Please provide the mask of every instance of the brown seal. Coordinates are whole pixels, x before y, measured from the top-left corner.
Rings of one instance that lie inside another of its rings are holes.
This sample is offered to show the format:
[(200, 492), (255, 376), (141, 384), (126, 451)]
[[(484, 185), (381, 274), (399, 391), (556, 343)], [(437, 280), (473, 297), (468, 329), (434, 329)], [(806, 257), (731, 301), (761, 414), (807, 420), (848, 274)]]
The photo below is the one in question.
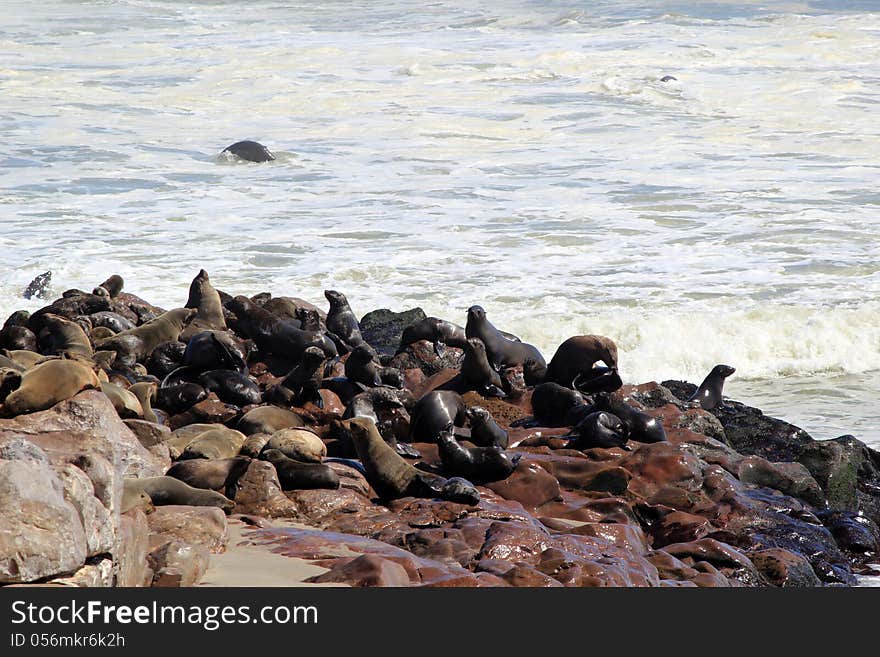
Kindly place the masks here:
[(93, 349), (89, 338), (79, 324), (57, 315), (47, 312), (43, 317), (43, 329), (40, 333), (39, 338), (44, 353), (56, 355), (66, 354), (75, 357), (91, 359), (93, 355)]
[(272, 406), (261, 406), (251, 410), (240, 419), (237, 426), (238, 430), (247, 436), (256, 433), (266, 433), (271, 435), (280, 430), (287, 428), (304, 426), (304, 422), (300, 416), (288, 410)]
[(197, 309), (197, 314), (181, 333), (180, 340), (186, 341), (195, 334), (207, 330), (225, 331), (227, 327), (219, 294), (212, 286), (207, 273), (203, 268), (193, 280), (190, 287), (188, 300), (184, 308)]
[(122, 332), (107, 340), (103, 341), (95, 346), (102, 350), (113, 350), (117, 352), (117, 359), (121, 364), (131, 367), (137, 362), (145, 360), (157, 346), (165, 342), (173, 342), (177, 341), (181, 333), (188, 323), (197, 313), (196, 309), (179, 308), (167, 312), (147, 323), (132, 329)]
[(100, 389), (100, 383), (94, 371), (86, 365), (76, 360), (64, 359), (50, 359), (36, 365), (22, 374), (20, 386), (8, 395), (3, 406), (4, 415), (11, 416), (45, 410), (69, 398), (86, 389)]
[(127, 504), (126, 500), (139, 499), (142, 494), (147, 494), (155, 506), (164, 505), (211, 506), (221, 508), (227, 513), (232, 510), (234, 503), (223, 495), (212, 490), (208, 490), (192, 487), (180, 480), (169, 476), (160, 476), (136, 479), (127, 478), (123, 480), (123, 507)]
[(615, 342), (608, 337), (597, 335), (580, 335), (568, 338), (557, 349), (547, 368), (546, 381), (558, 383), (567, 387), (573, 387), (573, 382), (578, 375), (588, 376), (595, 364), (602, 360), (609, 369), (616, 370), (618, 366), (618, 351)]

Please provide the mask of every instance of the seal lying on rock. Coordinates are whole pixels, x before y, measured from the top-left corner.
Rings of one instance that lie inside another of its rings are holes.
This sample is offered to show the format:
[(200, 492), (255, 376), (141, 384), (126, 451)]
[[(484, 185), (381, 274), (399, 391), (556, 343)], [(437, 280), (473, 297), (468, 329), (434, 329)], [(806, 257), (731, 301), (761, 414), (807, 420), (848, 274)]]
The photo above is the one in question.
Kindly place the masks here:
[(267, 401), (288, 406), (292, 405), (301, 406), (308, 402), (315, 404), (320, 409), (324, 409), (324, 401), (319, 391), (322, 383), (326, 359), (324, 351), (317, 347), (309, 347), (303, 353), (302, 357), (295, 367), (291, 369), (282, 381), (265, 393)]
[(546, 361), (537, 348), (529, 344), (512, 340), (506, 337), (487, 319), (485, 311), (481, 306), (476, 305), (468, 308), (468, 317), (466, 327), (466, 337), (471, 338), (479, 338), (484, 343), (490, 363), (496, 370), (505, 367), (522, 365), (526, 384), (534, 385), (543, 381), (547, 371)]
[(262, 451), (261, 458), (270, 462), (275, 466), (282, 490), (327, 489), (338, 489), (340, 484), (338, 476), (334, 470), (328, 466), (320, 464), (300, 462), (289, 458), (280, 451), (275, 449), (270, 449)]
[(206, 490), (192, 487), (177, 479), (169, 476), (161, 476), (136, 479), (123, 479), (123, 508), (126, 508), (126, 499), (139, 498), (145, 493), (155, 506), (168, 505), (209, 506), (221, 508), (228, 514), (234, 507), (234, 503), (223, 495), (212, 490)]
[(478, 484), (487, 483), (504, 479), (512, 473), (521, 455), (517, 455), (512, 458), (507, 455), (501, 447), (497, 446), (465, 448), (455, 438), (453, 432), (453, 426), (451, 422), (436, 438), (444, 471), (449, 474), (463, 477)]
[(385, 442), (372, 421), (366, 418), (354, 418), (343, 423), (349, 431), (359, 458), (364, 467), (367, 480), (382, 500), (391, 500), (406, 496), (425, 497), (438, 497), (452, 501), (474, 504), (479, 503), (479, 494), (470, 482), (454, 478), (448, 480), (429, 473), (420, 471), (405, 461)]
[(214, 392), (221, 401), (240, 407), (261, 403), (262, 396), (258, 386), (248, 375), (237, 371), (221, 369), (206, 372), (198, 376), (198, 383), (209, 392)]
[(252, 460), (244, 455), (225, 459), (195, 459), (180, 461), (173, 464), (166, 474), (166, 476), (175, 478), (194, 488), (212, 490), (224, 490), (227, 497), (233, 500), (237, 481), (246, 471)]
[(51, 359), (37, 364), (23, 373), (19, 387), (8, 395), (3, 405), (3, 411), (6, 416), (12, 416), (44, 410), (87, 389), (100, 389), (100, 383), (96, 374), (91, 368), (76, 360), (62, 359)]
[(252, 409), (240, 419), (237, 426), (238, 430), (247, 436), (256, 433), (266, 433), (271, 435), (282, 429), (293, 427), (301, 427), (305, 424), (300, 416), (288, 410), (272, 406), (263, 406)]
[(575, 435), (568, 444), (569, 448), (581, 450), (599, 447), (603, 448), (620, 447), (626, 449), (627, 435), (627, 430), (620, 418), (608, 412), (598, 411), (587, 415), (573, 430)]
[(93, 349), (89, 338), (80, 326), (76, 323), (54, 314), (46, 313), (43, 317), (43, 329), (38, 336), (44, 353), (58, 355), (65, 354), (86, 359), (90, 359), (93, 355)]
[(436, 317), (428, 317), (406, 327), (403, 331), (397, 354), (401, 353), (410, 345), (421, 340), (426, 340), (433, 343), (435, 352), (440, 358), (444, 355), (446, 345), (464, 349), (467, 342), (464, 328), (455, 324)]
[(546, 382), (534, 387), (531, 399), (534, 417), (539, 424), (545, 426), (562, 426), (574, 424), (574, 418), (580, 409), (587, 409), (581, 393), (573, 389), (554, 382)]
[(687, 401), (691, 402), (694, 401), (698, 402), (701, 408), (705, 410), (710, 410), (722, 406), (722, 393), (725, 379), (735, 373), (735, 368), (722, 364), (718, 364), (711, 371), (703, 381), (697, 390)]
[(197, 313), (196, 309), (179, 308), (167, 312), (145, 324), (121, 333), (96, 345), (100, 350), (112, 350), (117, 352), (117, 361), (129, 367), (146, 359), (157, 346), (165, 342), (177, 341), (180, 334), (188, 323)]
[(660, 421), (634, 408), (614, 394), (600, 393), (594, 397), (593, 411), (607, 411), (618, 417), (626, 428), (628, 439), (644, 443), (662, 442), (667, 440), (664, 428)]
[(413, 442), (433, 442), (437, 434), (441, 431), (451, 422), (457, 426), (463, 426), (466, 419), (466, 406), (461, 396), (454, 391), (436, 390), (425, 394), (416, 404), (411, 413), (411, 424), (410, 437)]

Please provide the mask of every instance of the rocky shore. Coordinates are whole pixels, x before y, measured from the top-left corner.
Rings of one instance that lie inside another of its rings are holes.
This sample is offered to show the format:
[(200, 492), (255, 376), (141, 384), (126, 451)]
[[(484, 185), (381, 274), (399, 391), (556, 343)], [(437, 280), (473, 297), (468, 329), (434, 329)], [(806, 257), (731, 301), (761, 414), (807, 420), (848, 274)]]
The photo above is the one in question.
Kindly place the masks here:
[[(563, 359), (580, 368), (574, 381), (551, 381), (563, 363), (559, 356), (545, 368), (515, 336), (474, 338), (478, 324), (469, 317), (465, 338), (416, 309), (400, 313), (377, 309), (352, 322), (346, 297), (328, 292), (330, 311), (291, 296), (232, 297), (212, 288), (206, 272), (199, 272), (184, 308), (167, 311), (124, 291), (121, 277), (112, 277), (90, 292), (71, 289), (36, 313), (15, 312), (0, 333), (0, 585), (130, 586), (193, 586), (202, 580), (215, 556), (239, 547), (250, 549), (247, 558), (227, 560), (237, 576), (216, 581), (247, 583), (247, 568), (263, 554), (307, 563), (304, 578), (279, 574), (275, 585), (428, 586), (796, 586), (853, 585), (872, 568), (880, 542), (880, 454), (851, 436), (816, 442), (805, 431), (736, 401), (708, 404), (692, 401), (698, 386), (681, 381), (620, 385), (616, 347), (592, 364), (580, 365), (587, 341)], [(29, 286), (29, 295), (47, 294), (50, 277)], [(498, 363), (498, 343), (504, 355), (526, 354), (517, 363)]]

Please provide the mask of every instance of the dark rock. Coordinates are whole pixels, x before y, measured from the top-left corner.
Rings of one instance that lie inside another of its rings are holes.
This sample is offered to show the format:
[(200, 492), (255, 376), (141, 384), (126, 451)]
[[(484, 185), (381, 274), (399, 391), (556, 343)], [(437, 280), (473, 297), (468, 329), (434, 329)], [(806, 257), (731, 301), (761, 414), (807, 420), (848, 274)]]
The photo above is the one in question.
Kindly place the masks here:
[(822, 584), (810, 565), (809, 561), (799, 554), (778, 548), (770, 548), (749, 552), (748, 556), (761, 574), (770, 584), (780, 587), (818, 587)]
[(825, 492), (830, 509), (856, 512), (858, 508), (857, 488), (859, 483), (858, 474), (865, 457), (864, 444), (850, 436), (842, 436), (831, 441), (815, 441), (803, 446), (797, 460), (808, 469)]
[(393, 356), (387, 364), (392, 367), (402, 370), (419, 369), (428, 377), (435, 375), (444, 370), (458, 370), (464, 357), (464, 351), (456, 347), (447, 346), (442, 356), (437, 355), (434, 348), (434, 344), (425, 340), (421, 340), (410, 345), (400, 353)]
[(404, 328), (422, 320), (427, 317), (421, 308), (415, 308), (398, 313), (387, 309), (380, 309), (369, 312), (360, 320), (361, 335), (366, 342), (375, 349), (380, 356), (394, 356), (398, 350)]

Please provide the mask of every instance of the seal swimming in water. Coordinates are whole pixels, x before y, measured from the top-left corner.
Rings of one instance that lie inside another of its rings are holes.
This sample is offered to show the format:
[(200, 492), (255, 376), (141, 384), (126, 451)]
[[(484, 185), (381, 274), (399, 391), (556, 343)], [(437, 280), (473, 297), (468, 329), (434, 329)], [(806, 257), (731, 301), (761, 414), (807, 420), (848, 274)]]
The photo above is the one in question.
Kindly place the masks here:
[(165, 342), (176, 341), (187, 324), (195, 315), (197, 311), (193, 309), (179, 308), (167, 312), (147, 323), (119, 334), (95, 346), (102, 350), (111, 350), (117, 352), (117, 361), (129, 367), (146, 359), (157, 346)]
[(246, 161), (260, 163), (271, 161), (276, 159), (273, 153), (265, 146), (258, 142), (250, 140), (243, 140), (234, 143), (223, 149), (222, 153), (230, 153)]
[(436, 438), (444, 471), (452, 475), (464, 477), (468, 480), (478, 484), (487, 483), (507, 478), (513, 471), (521, 455), (510, 458), (502, 448), (496, 445), (470, 448), (463, 447), (455, 438), (453, 434), (453, 426), (451, 423), (438, 433)]
[(697, 401), (702, 409), (709, 410), (722, 406), (722, 393), (725, 379), (735, 373), (735, 368), (722, 364), (717, 364), (706, 377), (696, 391), (687, 401)]
[(546, 381), (558, 383), (568, 387), (574, 387), (573, 382), (580, 373), (589, 378), (590, 371), (598, 361), (603, 361), (607, 367), (616, 370), (618, 366), (618, 350), (614, 341), (604, 336), (596, 335), (578, 335), (566, 339), (557, 349), (547, 368)]
[(667, 440), (664, 428), (660, 421), (634, 408), (613, 394), (603, 392), (596, 395), (594, 399), (593, 410), (600, 411), (606, 411), (618, 417), (626, 428), (628, 438), (637, 442), (648, 443), (662, 442)]
[(570, 440), (568, 447), (581, 450), (597, 447), (603, 448), (620, 447), (626, 450), (627, 430), (620, 418), (608, 412), (598, 411), (587, 415), (573, 430), (575, 437)]
[(527, 343), (514, 341), (506, 337), (487, 319), (485, 311), (481, 306), (476, 305), (469, 308), (466, 329), (466, 336), (478, 338), (484, 343), (489, 361), (496, 370), (508, 366), (522, 365), (526, 384), (535, 385), (543, 381), (547, 368), (545, 360), (537, 348)]

